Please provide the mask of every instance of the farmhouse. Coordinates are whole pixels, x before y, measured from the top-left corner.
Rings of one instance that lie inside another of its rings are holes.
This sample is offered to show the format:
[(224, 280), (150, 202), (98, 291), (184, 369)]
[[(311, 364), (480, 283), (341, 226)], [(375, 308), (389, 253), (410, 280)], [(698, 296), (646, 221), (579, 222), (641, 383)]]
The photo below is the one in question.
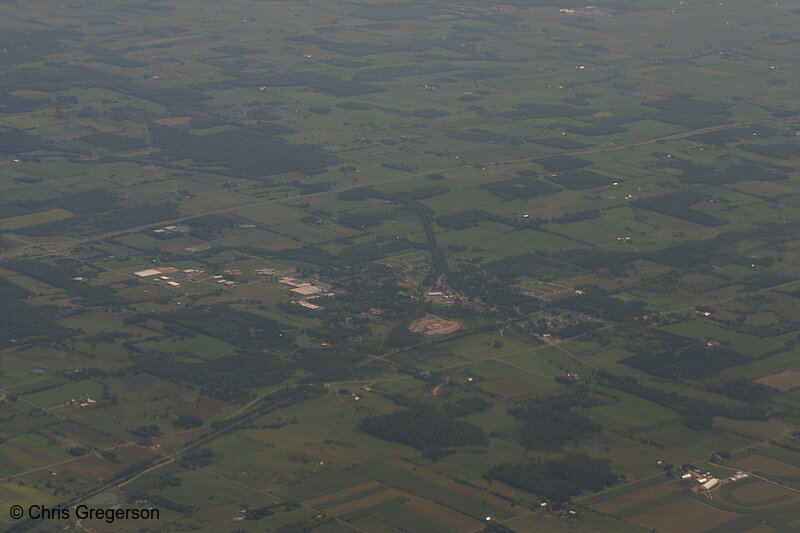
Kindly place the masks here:
[(306, 295), (317, 294), (323, 290), (319, 287), (311, 284), (306, 285), (302, 286), (291, 289), (291, 293), (292, 292), (306, 296)]
[(720, 485), (720, 480), (716, 478), (709, 472), (704, 473), (693, 467), (688, 467), (681, 476), (681, 478), (692, 486), (693, 490), (702, 491), (709, 491)]

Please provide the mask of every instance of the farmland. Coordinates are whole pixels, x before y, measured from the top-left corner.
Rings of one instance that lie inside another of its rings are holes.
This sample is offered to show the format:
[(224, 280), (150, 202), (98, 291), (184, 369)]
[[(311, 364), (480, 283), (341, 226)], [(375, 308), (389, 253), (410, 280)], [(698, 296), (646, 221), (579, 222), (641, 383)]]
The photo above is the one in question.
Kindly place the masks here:
[[(800, 12), (790, 1), (664, 2), (645, 0), (554, 1), (359, 0), (352, 2), (150, 0), (67, 3), (33, 0), (3, 3), (0, 26), (0, 368), (0, 529), (16, 532), (78, 527), (97, 532), (172, 531), (305, 533), (786, 532), (800, 524), (800, 351), (800, 77), (796, 53)], [(9, 507), (88, 503), (162, 511), (157, 523), (11, 519)]]

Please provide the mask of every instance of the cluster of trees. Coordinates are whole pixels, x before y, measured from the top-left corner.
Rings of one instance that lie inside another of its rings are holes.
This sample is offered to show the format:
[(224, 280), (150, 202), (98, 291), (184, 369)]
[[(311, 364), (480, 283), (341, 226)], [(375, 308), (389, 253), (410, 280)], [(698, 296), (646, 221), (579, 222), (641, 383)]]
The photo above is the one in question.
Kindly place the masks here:
[(495, 466), (486, 474), (488, 478), (499, 480), (519, 489), (535, 494), (542, 499), (554, 502), (566, 502), (584, 490), (598, 491), (617, 482), (618, 476), (613, 473), (608, 461), (595, 459), (583, 454), (568, 454), (558, 459), (533, 459), (521, 464), (506, 463)]
[[(323, 383), (331, 381), (339, 381), (368, 375), (373, 371), (369, 368), (356, 366), (365, 360), (365, 352), (347, 348), (345, 340), (355, 333), (351, 328), (326, 328), (326, 332), (312, 331), (308, 333), (313, 337), (331, 344), (339, 341), (334, 347), (327, 349), (306, 348), (300, 349), (297, 361), (297, 366), (310, 374), (301, 380), (305, 383)], [(339, 334), (338, 338), (334, 337), (335, 332)], [(340, 348), (339, 344), (346, 345)]]
[[(701, 183), (711, 185), (724, 185), (746, 181), (782, 181), (788, 179), (788, 175), (778, 171), (767, 165), (753, 161), (749, 161), (726, 165), (722, 168), (697, 163), (684, 159), (677, 158), (670, 161), (667, 166), (680, 171), (680, 179), (687, 183)], [(703, 199), (694, 192), (691, 197), (696, 198)]]
[(241, 128), (204, 135), (193, 135), (178, 128), (163, 126), (151, 123), (149, 127), (153, 145), (160, 148), (176, 159), (191, 159), (203, 165), (221, 166), (245, 176), (258, 178), (268, 175), (294, 171), (306, 174), (316, 174), (338, 161), (334, 156), (317, 151), (309, 147), (291, 144), (264, 132)]
[(684, 417), (684, 424), (695, 430), (707, 430), (712, 428), (714, 416), (723, 416), (736, 419), (749, 420), (762, 420), (766, 419), (764, 407), (754, 404), (734, 407), (710, 403), (696, 398), (689, 398), (678, 394), (642, 384), (630, 376), (616, 376), (603, 372), (598, 372), (596, 377), (600, 383), (643, 398), (676, 411)]
[(478, 209), (460, 211), (439, 217), (435, 220), (440, 226), (452, 229), (465, 229), (474, 226), (483, 221), (491, 221), (501, 223), (517, 229), (525, 229), (536, 228), (545, 222), (545, 220), (534, 218), (511, 218)]
[(566, 187), (571, 190), (583, 190), (608, 185), (617, 180), (604, 175), (599, 174), (592, 171), (581, 169), (574, 170), (563, 172), (555, 176), (548, 176), (547, 180)]
[(212, 214), (194, 218), (185, 221), (185, 224), (189, 226), (190, 230), (190, 235), (200, 239), (207, 240), (226, 229), (233, 228), (236, 224), (231, 218), (221, 215)]
[(112, 231), (146, 225), (179, 216), (179, 211), (174, 203), (169, 202), (162, 204), (147, 204), (110, 211), (99, 212), (91, 215), (81, 215), (66, 219), (15, 229), (17, 233), (33, 236), (44, 236), (63, 233), (82, 234)]
[[(0, 297), (0, 304), (4, 310), (0, 315), (0, 349), (21, 344), (29, 340), (34, 339), (43, 342), (59, 343), (79, 333), (79, 330), (64, 327), (54, 322), (62, 316), (54, 306), (44, 306), (34, 307), (14, 298), (8, 298)], [(0, 294), (4, 288), (0, 285)]]
[(277, 384), (289, 378), (294, 370), (294, 366), (287, 361), (264, 354), (240, 354), (197, 363), (189, 363), (173, 357), (166, 357), (147, 354), (135, 356), (136, 363), (131, 371), (136, 372), (148, 373), (169, 381), (200, 389), (202, 394), (235, 403), (250, 400), (253, 396), (251, 389)]
[(625, 301), (611, 296), (606, 292), (598, 288), (584, 290), (584, 294), (578, 294), (556, 302), (552, 305), (565, 309), (586, 314), (614, 322), (626, 322), (645, 314), (645, 303), (640, 301)]
[(187, 415), (183, 414), (177, 416), (173, 422), (175, 426), (180, 428), (189, 429), (202, 426), (204, 422), (200, 418), (193, 415)]
[[(93, 189), (85, 191), (62, 195), (46, 200), (18, 200), (5, 205), (3, 209), (4, 216), (15, 216), (55, 208), (62, 208), (81, 215), (89, 215), (106, 212), (114, 209), (119, 200), (119, 195), (115, 192), (102, 189)], [(9, 214), (5, 215), (7, 208)]]
[(716, 226), (727, 224), (727, 220), (717, 216), (713, 215), (691, 208), (691, 206), (704, 200), (703, 194), (695, 191), (683, 191), (674, 193), (636, 200), (632, 205), (683, 220), (707, 226)]
[(42, 148), (43, 144), (40, 137), (15, 129), (2, 129), (0, 132), (0, 155), (7, 156), (38, 150)]
[(499, 522), (493, 520), (488, 523), (486, 527), (481, 531), (484, 533), (516, 533), (515, 530)]
[(95, 133), (82, 137), (77, 140), (112, 150), (120, 151), (141, 148), (146, 146), (146, 141), (143, 139), (138, 139), (121, 135), (108, 133)]
[(657, 110), (646, 114), (649, 119), (681, 126), (690, 129), (697, 129), (729, 122), (726, 118), (730, 116), (730, 105), (694, 99), (691, 95), (677, 95), (672, 97), (642, 104)]
[(753, 126), (735, 127), (723, 130), (715, 131), (693, 136), (692, 140), (708, 144), (719, 146), (723, 146), (729, 143), (741, 140), (751, 140), (755, 137), (760, 138), (768, 138), (779, 134), (779, 130), (765, 125), (751, 125)]
[(98, 305), (119, 303), (112, 288), (104, 286), (97, 286), (86, 282), (72, 279), (79, 276), (90, 278), (96, 276), (96, 270), (85, 267), (77, 261), (70, 259), (58, 259), (55, 264), (41, 261), (19, 259), (3, 262), (3, 267), (30, 277), (62, 290), (72, 296), (83, 298), (87, 304)]
[(652, 375), (680, 381), (703, 379), (715, 376), (725, 369), (748, 362), (749, 358), (738, 352), (728, 349), (696, 343), (682, 349), (666, 351), (650, 351), (625, 358), (621, 362), (636, 369)]
[[(415, 196), (427, 197), (441, 193), (441, 188), (437, 186), (431, 186), (404, 193), (387, 193), (379, 191), (371, 187), (365, 187), (354, 189), (340, 193), (339, 198), (346, 201), (360, 201), (372, 198), (377, 198), (394, 202), (405, 208), (410, 209), (418, 218), (426, 235), (426, 244), (422, 247), (431, 253), (434, 271), (441, 274), (447, 272), (448, 268), (445, 258), (437, 244), (435, 232), (433, 228), (433, 220), (434, 210), (415, 200)], [(404, 242), (404, 239), (395, 239), (396, 243)], [(346, 255), (351, 256), (348, 250)]]
[(484, 411), (490, 408), (492, 404), (483, 398), (475, 396), (476, 397), (466, 397), (444, 403), (441, 407), (442, 412), (447, 416), (457, 418)]
[[(12, 94), (10, 92), (0, 91), (0, 113), (28, 113), (52, 106), (54, 102), (49, 98), (27, 98)], [(74, 103), (77, 103), (77, 99), (73, 102), (71, 97), (62, 96), (57, 97), (57, 102), (62, 105)], [(16, 153), (20, 153), (31, 150), (21, 150)], [(8, 149), (4, 146), (0, 150)]]
[(519, 436), (520, 443), (528, 449), (543, 451), (558, 451), (565, 445), (577, 442), (595, 433), (600, 431), (600, 427), (578, 413), (575, 409), (588, 407), (599, 404), (586, 387), (579, 387), (565, 394), (541, 399), (531, 400), (522, 405), (511, 410), (511, 414), (520, 421)]
[(375, 437), (408, 445), (421, 450), (467, 446), (484, 446), (488, 444), (488, 437), (482, 429), (470, 423), (458, 420), (438, 410), (428, 408), (402, 410), (391, 414), (367, 418), (359, 425), (359, 429)]
[(555, 193), (561, 191), (561, 189), (545, 182), (523, 177), (517, 177), (506, 180), (494, 182), (486, 183), (480, 186), (483, 189), (504, 201), (523, 199)]
[(473, 265), (464, 265), (461, 269), (448, 274), (447, 282), (451, 289), (463, 295), (468, 299), (501, 316), (511, 316), (519, 314), (532, 312), (538, 309), (541, 301), (533, 297), (522, 294), (503, 280), (492, 275), (489, 271), (481, 269)]
[[(344, 293), (338, 294), (336, 298), (326, 301), (326, 307), (332, 314), (343, 313), (355, 314), (366, 312), (374, 308), (381, 308), (387, 318), (406, 317), (416, 304), (410, 297), (404, 294), (405, 288), (397, 284), (396, 273), (391, 267), (354, 260), (352, 264), (321, 269), (321, 275), (327, 280), (344, 289)], [(358, 257), (373, 257), (382, 252), (394, 250), (390, 240), (386, 246), (377, 246), (368, 250), (354, 250)]]
[(798, 147), (797, 144), (785, 143), (776, 143), (767, 145), (757, 144), (746, 144), (738, 145), (737, 147), (755, 154), (767, 157), (771, 157), (776, 159), (785, 160), (791, 159), (796, 157)]
[(708, 390), (734, 398), (749, 403), (759, 403), (768, 401), (776, 395), (776, 390), (772, 388), (743, 377), (708, 387)]
[(168, 313), (160, 313), (144, 316), (158, 320), (165, 323), (185, 328), (191, 332), (203, 333), (222, 340), (245, 349), (260, 350), (266, 348), (290, 345), (295, 338), (286, 331), (295, 327), (271, 319), (246, 312), (236, 310), (222, 304), (216, 304), (211, 306), (202, 308), (185, 308)]

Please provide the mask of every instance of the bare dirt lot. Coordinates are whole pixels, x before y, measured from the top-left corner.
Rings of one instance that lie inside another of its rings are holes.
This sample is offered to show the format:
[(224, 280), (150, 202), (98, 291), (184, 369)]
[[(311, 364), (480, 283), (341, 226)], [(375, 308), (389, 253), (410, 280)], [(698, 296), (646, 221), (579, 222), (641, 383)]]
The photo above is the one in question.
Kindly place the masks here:
[(800, 386), (800, 371), (795, 371), (789, 370), (783, 372), (754, 380), (758, 383), (772, 387), (783, 392), (788, 391)]
[(429, 335), (439, 334), (440, 335), (453, 333), (461, 328), (462, 324), (458, 322), (446, 320), (432, 315), (428, 315), (412, 322), (409, 326), (409, 331), (422, 334)]

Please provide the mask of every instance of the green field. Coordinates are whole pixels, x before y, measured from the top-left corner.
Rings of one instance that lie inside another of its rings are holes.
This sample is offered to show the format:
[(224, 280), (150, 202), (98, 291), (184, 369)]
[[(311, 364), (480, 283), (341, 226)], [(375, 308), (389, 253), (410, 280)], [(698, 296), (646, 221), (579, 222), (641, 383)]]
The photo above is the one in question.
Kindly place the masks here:
[[(0, 308), (0, 529), (12, 527), (4, 507), (81, 503), (160, 508), (160, 522), (74, 520), (12, 526), (109, 532), (354, 533), (785, 533), (800, 523), (793, 490), (800, 489), (798, 353), (800, 326), (800, 97), (796, 47), (800, 13), (792, 1), (656, 2), (645, 0), (531, 1), (379, 0), (280, 2), (166, 0), (69, 3), (33, 0), (4, 3), (0, 23)], [(724, 477), (740, 469), (751, 477), (702, 494), (679, 478), (688, 464)]]
[(677, 419), (679, 415), (675, 411), (633, 395), (604, 387), (598, 387), (599, 391), (619, 400), (605, 405), (593, 407), (592, 411), (610, 419), (635, 427), (646, 427)]
[(53, 209), (47, 211), (0, 219), (0, 230), (13, 230), (18, 228), (62, 220), (74, 216), (74, 214), (64, 209)]

